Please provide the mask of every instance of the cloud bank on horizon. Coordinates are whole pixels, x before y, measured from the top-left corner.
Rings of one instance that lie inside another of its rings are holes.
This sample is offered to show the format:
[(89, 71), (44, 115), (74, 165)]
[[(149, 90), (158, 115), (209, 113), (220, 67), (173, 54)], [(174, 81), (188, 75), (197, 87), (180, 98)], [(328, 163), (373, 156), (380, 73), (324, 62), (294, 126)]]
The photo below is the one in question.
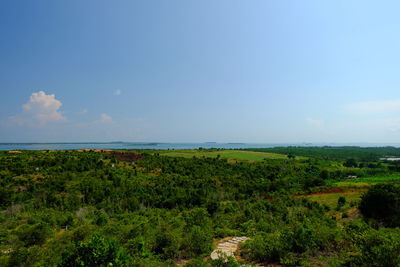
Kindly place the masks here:
[[(120, 140), (117, 132), (128, 132), (133, 133), (131, 126), (138, 126), (137, 122), (142, 122), (143, 119), (119, 120), (115, 121), (112, 116), (104, 112), (99, 114), (90, 121), (83, 122), (80, 118), (89, 112), (86, 108), (73, 113), (80, 115), (73, 119), (67, 118), (61, 108), (64, 104), (53, 94), (48, 94), (44, 91), (40, 90), (31, 94), (28, 98), (28, 102), (22, 105), (21, 113), (16, 115), (9, 116), (9, 127), (16, 129), (24, 129), (28, 131), (35, 129), (35, 132), (47, 131), (55, 127), (67, 131), (68, 127), (73, 132), (82, 134), (82, 131), (91, 132), (96, 131), (103, 132), (107, 132), (107, 140), (93, 136), (94, 140), (101, 141)], [(400, 102), (396, 100), (381, 100), (383, 101), (359, 102), (345, 105), (343, 109), (347, 116), (367, 116), (374, 114), (387, 115), (382, 118), (371, 120), (368, 116), (368, 119), (350, 123), (345, 121), (339, 122), (334, 120), (326, 121), (322, 119), (309, 117), (304, 118), (304, 122), (302, 127), (307, 134), (313, 134), (322, 135), (330, 141), (334, 139), (335, 135), (342, 130), (347, 131), (350, 136), (352, 131), (363, 130), (379, 125), (380, 129), (397, 134), (400, 133), (400, 117), (394, 117), (388, 116), (391, 112), (400, 110)], [(51, 140), (64, 141), (66, 136), (61, 135), (59, 136), (52, 136)], [(125, 141), (137, 141), (129, 138), (137, 136), (135, 134), (123, 136)], [(67, 140), (80, 141), (79, 138)], [(46, 141), (39, 139), (32, 139), (35, 141)], [(337, 142), (349, 142), (346, 140), (341, 140)], [(288, 142), (301, 142), (297, 140)], [(149, 138), (147, 141), (154, 140)]]
[(385, 113), (389, 113), (394, 112), (399, 113), (400, 111), (400, 99), (389, 99), (391, 100), (374, 101), (370, 101), (354, 103), (347, 106), (348, 110), (351, 112), (358, 114), (364, 114)]

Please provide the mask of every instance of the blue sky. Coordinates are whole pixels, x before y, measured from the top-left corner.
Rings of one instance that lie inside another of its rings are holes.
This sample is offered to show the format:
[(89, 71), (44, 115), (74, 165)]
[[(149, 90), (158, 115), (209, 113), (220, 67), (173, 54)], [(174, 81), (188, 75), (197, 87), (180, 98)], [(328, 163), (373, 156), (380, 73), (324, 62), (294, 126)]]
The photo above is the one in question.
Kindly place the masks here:
[(0, 142), (123, 141), (201, 142), (206, 141), (231, 142), (398, 142), (400, 135), (400, 17), (398, 13), (400, 5), (397, 1), (240, 1), (186, 1), (100, 1), (5, 0), (0, 2)]

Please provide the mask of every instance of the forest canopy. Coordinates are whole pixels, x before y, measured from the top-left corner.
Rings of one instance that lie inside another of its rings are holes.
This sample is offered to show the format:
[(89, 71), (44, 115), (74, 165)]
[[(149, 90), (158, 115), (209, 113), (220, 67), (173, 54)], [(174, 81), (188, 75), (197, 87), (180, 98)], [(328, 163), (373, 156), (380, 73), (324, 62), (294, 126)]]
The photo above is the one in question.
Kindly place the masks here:
[[(220, 157), (180, 157), (164, 154), (160, 151), (79, 152), (75, 151), (25, 151), (17, 153), (0, 152), (0, 266), (111, 266), (183, 266), (236, 266), (240, 261), (250, 264), (279, 264), (291, 266), (307, 265), (350, 266), (394, 266), (399, 265), (400, 233), (397, 227), (399, 205), (398, 164), (366, 156), (371, 154), (388, 156), (384, 147), (380, 152), (356, 149), (349, 154), (354, 164), (346, 164), (347, 156), (320, 155), (323, 151), (302, 155), (303, 149), (289, 151), (296, 157), (276, 157), (259, 160), (232, 160)], [(228, 261), (212, 260), (209, 256), (219, 239), (244, 235), (247, 239), (237, 252), (238, 259), (232, 258)], [(383, 185), (373, 185), (383, 181)], [(367, 154), (355, 157), (359, 153)]]

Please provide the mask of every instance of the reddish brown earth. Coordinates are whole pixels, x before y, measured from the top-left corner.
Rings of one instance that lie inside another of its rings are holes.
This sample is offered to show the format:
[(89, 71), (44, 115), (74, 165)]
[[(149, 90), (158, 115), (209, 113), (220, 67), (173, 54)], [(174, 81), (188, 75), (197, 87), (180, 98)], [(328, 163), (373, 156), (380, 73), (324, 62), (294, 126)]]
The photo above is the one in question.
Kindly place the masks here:
[(333, 186), (333, 187), (326, 188), (322, 190), (314, 192), (312, 193), (314, 194), (329, 193), (340, 193), (344, 192), (344, 188), (343, 190), (342, 188)]
[(108, 153), (112, 155), (118, 160), (121, 161), (132, 162), (137, 161), (144, 158), (144, 156), (143, 155), (132, 152), (122, 152), (112, 151)]
[(8, 151), (8, 153), (14, 154), (18, 154), (23, 152), (16, 150), (12, 150), (14, 151)]
[(344, 189), (343, 189), (339, 187), (333, 186), (334, 187), (329, 187), (321, 190), (312, 192), (308, 194), (300, 194), (296, 195), (296, 197), (307, 196), (309, 196), (319, 194), (326, 194), (341, 193), (345, 192)]

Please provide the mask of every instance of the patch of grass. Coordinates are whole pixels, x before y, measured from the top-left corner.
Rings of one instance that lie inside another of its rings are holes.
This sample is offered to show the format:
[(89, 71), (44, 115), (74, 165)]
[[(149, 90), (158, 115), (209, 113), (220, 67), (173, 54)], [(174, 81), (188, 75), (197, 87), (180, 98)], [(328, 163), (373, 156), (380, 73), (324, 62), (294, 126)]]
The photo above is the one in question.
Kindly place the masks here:
[[(345, 191), (337, 193), (335, 192), (319, 192), (313, 193), (306, 195), (300, 196), (326, 205), (330, 208), (329, 216), (333, 216), (340, 220), (345, 220), (354, 218), (358, 216), (355, 213), (350, 205), (351, 202), (356, 202), (360, 201), (362, 194), (367, 191), (369, 187), (375, 184), (380, 183), (400, 183), (400, 176), (375, 176), (371, 177), (363, 177), (351, 179), (346, 179), (338, 181), (330, 180), (326, 183), (330, 186), (335, 187), (339, 187)], [(342, 196), (345, 197), (347, 202), (340, 210), (336, 210), (338, 198)], [(350, 209), (351, 211), (349, 214), (348, 218), (342, 218), (342, 213), (349, 211)]]
[(169, 156), (174, 157), (184, 157), (188, 158), (197, 157), (206, 157), (215, 158), (219, 156), (223, 158), (234, 160), (245, 161), (260, 161), (266, 159), (287, 159), (286, 155), (273, 153), (248, 151), (230, 150), (205, 151), (199, 150), (168, 150), (166, 151), (156, 151), (161, 155)]
[(366, 191), (366, 188), (356, 188), (354, 189), (339, 193), (328, 193), (312, 194), (304, 196), (305, 197), (311, 200), (316, 201), (322, 204), (325, 204), (332, 208), (336, 207), (338, 199), (342, 196), (346, 198), (347, 202), (356, 201), (360, 200), (362, 193)]
[(322, 204), (326, 204), (332, 208), (337, 204), (337, 201), (340, 196), (344, 196), (348, 202), (360, 200), (361, 195), (372, 185), (379, 183), (400, 183), (400, 176), (375, 176), (371, 177), (363, 177), (351, 179), (346, 179), (338, 181), (332, 180), (327, 181), (327, 185), (342, 188), (345, 192), (335, 193), (316, 193), (303, 196), (318, 202)]
[(380, 183), (384, 183), (388, 182), (393, 183), (400, 183), (400, 177), (398, 176), (374, 176), (372, 177), (363, 177), (351, 179), (348, 179), (337, 181), (332, 180), (327, 182), (329, 185), (343, 187), (361, 187), (370, 186), (374, 184)]
[[(319, 193), (306, 195), (300, 197), (309, 198), (307, 199), (329, 206), (329, 211), (325, 214), (330, 217), (335, 217), (340, 223), (358, 218), (359, 214), (358, 208), (352, 204), (359, 202), (362, 194), (369, 188), (367, 187), (357, 187), (355, 188), (347, 188), (346, 191), (339, 193)], [(338, 199), (341, 197), (345, 197), (347, 203), (338, 209)], [(345, 212), (346, 216), (342, 216)]]

